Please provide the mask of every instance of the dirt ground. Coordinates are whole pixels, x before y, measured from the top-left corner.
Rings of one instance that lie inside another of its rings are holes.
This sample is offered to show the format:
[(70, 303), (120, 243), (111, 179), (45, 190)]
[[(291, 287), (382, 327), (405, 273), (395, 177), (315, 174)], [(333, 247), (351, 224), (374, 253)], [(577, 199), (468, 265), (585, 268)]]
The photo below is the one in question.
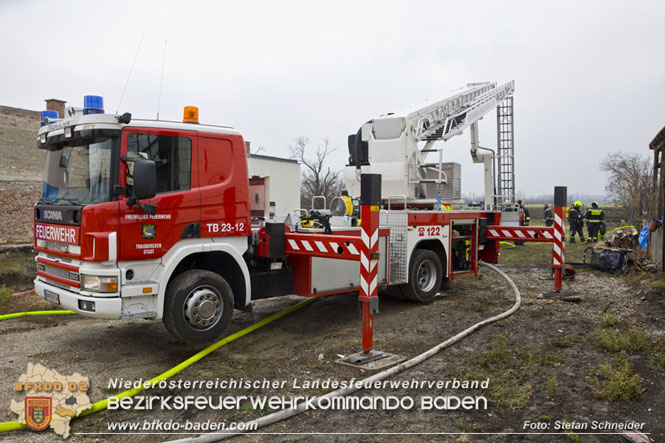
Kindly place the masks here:
[[(327, 433), (317, 437), (324, 440), (397, 441), (621, 441), (616, 435), (586, 434), (600, 431), (578, 430), (556, 435), (536, 435), (535, 432), (554, 432), (555, 423), (639, 422), (654, 441), (665, 441), (665, 286), (660, 275), (635, 274), (622, 277), (579, 268), (575, 280), (564, 283), (564, 290), (582, 297), (578, 303), (538, 298), (554, 288), (550, 275), (551, 245), (528, 244), (523, 247), (503, 248), (500, 267), (514, 280), (522, 295), (522, 305), (515, 315), (484, 328), (419, 365), (392, 378), (405, 381), (490, 380), (488, 389), (391, 388), (362, 391), (354, 395), (412, 397), (417, 403), (412, 409), (380, 410), (313, 410), (261, 430), (279, 435), (256, 434), (235, 438), (241, 441), (283, 440), (308, 442), (313, 436), (299, 433)], [(23, 317), (0, 322), (0, 349), (4, 363), (0, 368), (0, 421), (16, 420), (9, 408), (10, 400), (19, 398), (11, 388), (29, 362), (40, 363), (63, 374), (78, 372), (91, 378), (90, 398), (94, 402), (119, 392), (108, 387), (109, 379), (146, 380), (175, 366), (202, 348), (176, 343), (160, 322), (143, 320), (121, 321), (93, 320), (74, 315), (45, 317)], [(295, 388), (292, 381), (361, 379), (369, 373), (335, 363), (339, 356), (360, 350), (360, 318), (355, 295), (328, 296), (225, 346), (175, 376), (174, 380), (256, 379), (287, 380), (285, 388), (217, 390), (152, 389), (144, 395), (319, 395), (329, 389)], [(483, 269), (480, 280), (468, 275), (454, 280), (452, 288), (429, 305), (414, 304), (383, 297), (375, 321), (375, 348), (410, 358), (434, 346), (476, 322), (509, 309), (513, 302), (508, 285), (492, 271)], [(186, 437), (175, 434), (110, 435), (80, 434), (107, 432), (108, 422), (142, 422), (146, 420), (247, 421), (268, 414), (245, 403), (238, 411), (199, 410), (104, 411), (72, 422), (72, 441), (163, 441)], [(0, 280), (13, 292), (31, 287), (21, 268), (29, 275), (35, 267), (28, 252), (4, 255), (0, 269)], [(296, 296), (257, 301), (252, 313), (236, 311), (229, 332), (235, 332), (300, 301)], [(489, 402), (486, 410), (422, 410), (419, 401), (424, 396), (466, 396), (485, 396)], [(33, 294), (0, 300), (0, 314), (54, 307)], [(24, 431), (0, 435), (0, 441), (49, 441), (59, 438), (50, 431), (38, 434)], [(602, 400), (593, 390), (608, 389), (611, 396), (634, 395), (632, 400)], [(567, 246), (568, 261), (581, 261), (584, 245)], [(623, 368), (623, 375), (606, 384), (610, 369)], [(525, 429), (526, 420), (548, 428), (544, 430)], [(482, 433), (525, 433), (516, 435)], [(428, 436), (421, 433), (449, 433)], [(349, 436), (337, 433), (363, 433)]]

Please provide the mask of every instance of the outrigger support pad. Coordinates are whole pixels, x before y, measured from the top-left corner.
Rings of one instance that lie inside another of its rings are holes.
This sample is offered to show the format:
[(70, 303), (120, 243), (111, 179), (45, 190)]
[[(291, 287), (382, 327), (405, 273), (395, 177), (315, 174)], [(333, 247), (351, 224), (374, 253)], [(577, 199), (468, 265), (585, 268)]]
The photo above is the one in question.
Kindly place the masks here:
[(382, 352), (373, 350), (366, 353), (364, 352), (352, 354), (342, 359), (344, 362), (349, 363), (356, 365), (361, 365), (373, 361), (388, 357), (389, 354)]

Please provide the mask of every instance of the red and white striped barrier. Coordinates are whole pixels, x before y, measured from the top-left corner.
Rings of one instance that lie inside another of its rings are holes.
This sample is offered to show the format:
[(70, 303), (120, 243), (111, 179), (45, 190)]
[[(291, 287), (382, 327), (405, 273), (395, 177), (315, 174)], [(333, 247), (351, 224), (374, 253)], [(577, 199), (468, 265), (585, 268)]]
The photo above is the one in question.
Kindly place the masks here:
[(562, 286), (562, 269), (565, 263), (565, 254), (564, 237), (565, 233), (564, 218), (565, 208), (562, 206), (555, 206), (554, 213), (554, 236), (553, 259), (553, 268), (555, 271), (555, 291), (560, 293)]
[(490, 240), (517, 241), (527, 241), (550, 242), (555, 240), (554, 227), (526, 226), (509, 226), (491, 225), (487, 227), (487, 239)]
[(308, 234), (286, 233), (286, 253), (292, 255), (304, 255), (320, 257), (356, 260), (360, 260), (360, 251), (362, 240), (356, 236), (334, 235), (316, 235)]
[[(361, 234), (362, 244), (360, 255), (361, 268), (360, 273), (360, 285), (367, 297), (377, 296), (377, 288), (378, 274), (377, 270), (378, 258), (372, 258), (373, 253), (377, 252), (378, 248), (378, 211), (372, 212), (371, 207), (367, 206), (363, 216), (370, 218), (374, 217), (377, 218), (376, 223), (363, 223)], [(373, 228), (373, 232), (368, 231)]]
[(564, 258), (564, 246), (563, 242), (564, 230), (563, 219), (562, 215), (555, 211), (554, 218), (554, 239), (553, 256), (553, 260), (554, 266), (558, 266), (561, 267), (565, 261)]
[(562, 274), (565, 263), (565, 250), (564, 246), (565, 230), (565, 207), (567, 200), (567, 187), (555, 187), (554, 194), (554, 226), (550, 227), (536, 226), (509, 226), (493, 225), (487, 226), (486, 234), (487, 240), (502, 241), (537, 242), (553, 242), (553, 251), (552, 266), (555, 276), (554, 283), (556, 296), (560, 295), (562, 284)]
[(360, 271), (360, 292), (358, 300), (362, 304), (363, 314), (363, 325), (362, 346), (364, 354), (371, 354), (373, 346), (373, 314), (378, 311), (378, 266), (379, 207), (372, 205), (363, 205), (361, 208), (361, 218), (362, 222), (360, 260), (361, 264)]

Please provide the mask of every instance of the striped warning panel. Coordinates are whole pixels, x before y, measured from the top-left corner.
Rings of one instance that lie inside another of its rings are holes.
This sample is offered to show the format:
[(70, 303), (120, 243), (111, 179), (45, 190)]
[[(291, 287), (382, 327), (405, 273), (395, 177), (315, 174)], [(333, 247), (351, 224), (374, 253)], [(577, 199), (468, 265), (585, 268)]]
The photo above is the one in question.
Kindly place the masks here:
[(307, 255), (319, 257), (324, 257), (355, 260), (360, 260), (360, 253), (362, 238), (354, 236), (320, 235), (292, 233), (286, 233), (286, 253), (292, 255)]
[(491, 225), (487, 227), (487, 240), (525, 241), (550, 242), (555, 242), (555, 231), (553, 227), (529, 226), (509, 226)]
[(361, 254), (360, 283), (361, 289), (359, 298), (372, 297), (377, 297), (377, 283), (378, 281), (377, 268), (378, 258), (373, 258), (373, 253), (378, 250), (378, 239), (379, 235), (378, 222), (378, 212), (372, 210), (372, 207), (364, 204), (361, 208), (361, 217), (365, 221), (361, 227)]
[(561, 268), (565, 263), (564, 245), (563, 241), (565, 229), (562, 213), (564, 209), (556, 207), (554, 215), (554, 231), (553, 262), (553, 269)]

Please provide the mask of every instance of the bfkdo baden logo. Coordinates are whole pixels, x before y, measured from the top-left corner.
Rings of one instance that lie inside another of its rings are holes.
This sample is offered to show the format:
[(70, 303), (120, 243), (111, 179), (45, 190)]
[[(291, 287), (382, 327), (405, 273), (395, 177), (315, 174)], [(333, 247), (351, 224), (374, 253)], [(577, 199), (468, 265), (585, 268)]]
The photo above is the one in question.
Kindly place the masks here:
[(89, 379), (78, 373), (66, 376), (38, 364), (29, 363), (27, 369), (14, 384), (13, 389), (15, 394), (25, 394), (24, 398), (18, 401), (12, 400), (9, 408), (18, 415), (18, 422), (26, 425), (34, 431), (43, 431), (49, 428), (66, 439), (70, 433), (70, 420), (92, 406), (87, 393), (89, 386)]
[(33, 430), (38, 431), (46, 430), (51, 422), (52, 412), (52, 397), (25, 397), (25, 421), (27, 426)]

